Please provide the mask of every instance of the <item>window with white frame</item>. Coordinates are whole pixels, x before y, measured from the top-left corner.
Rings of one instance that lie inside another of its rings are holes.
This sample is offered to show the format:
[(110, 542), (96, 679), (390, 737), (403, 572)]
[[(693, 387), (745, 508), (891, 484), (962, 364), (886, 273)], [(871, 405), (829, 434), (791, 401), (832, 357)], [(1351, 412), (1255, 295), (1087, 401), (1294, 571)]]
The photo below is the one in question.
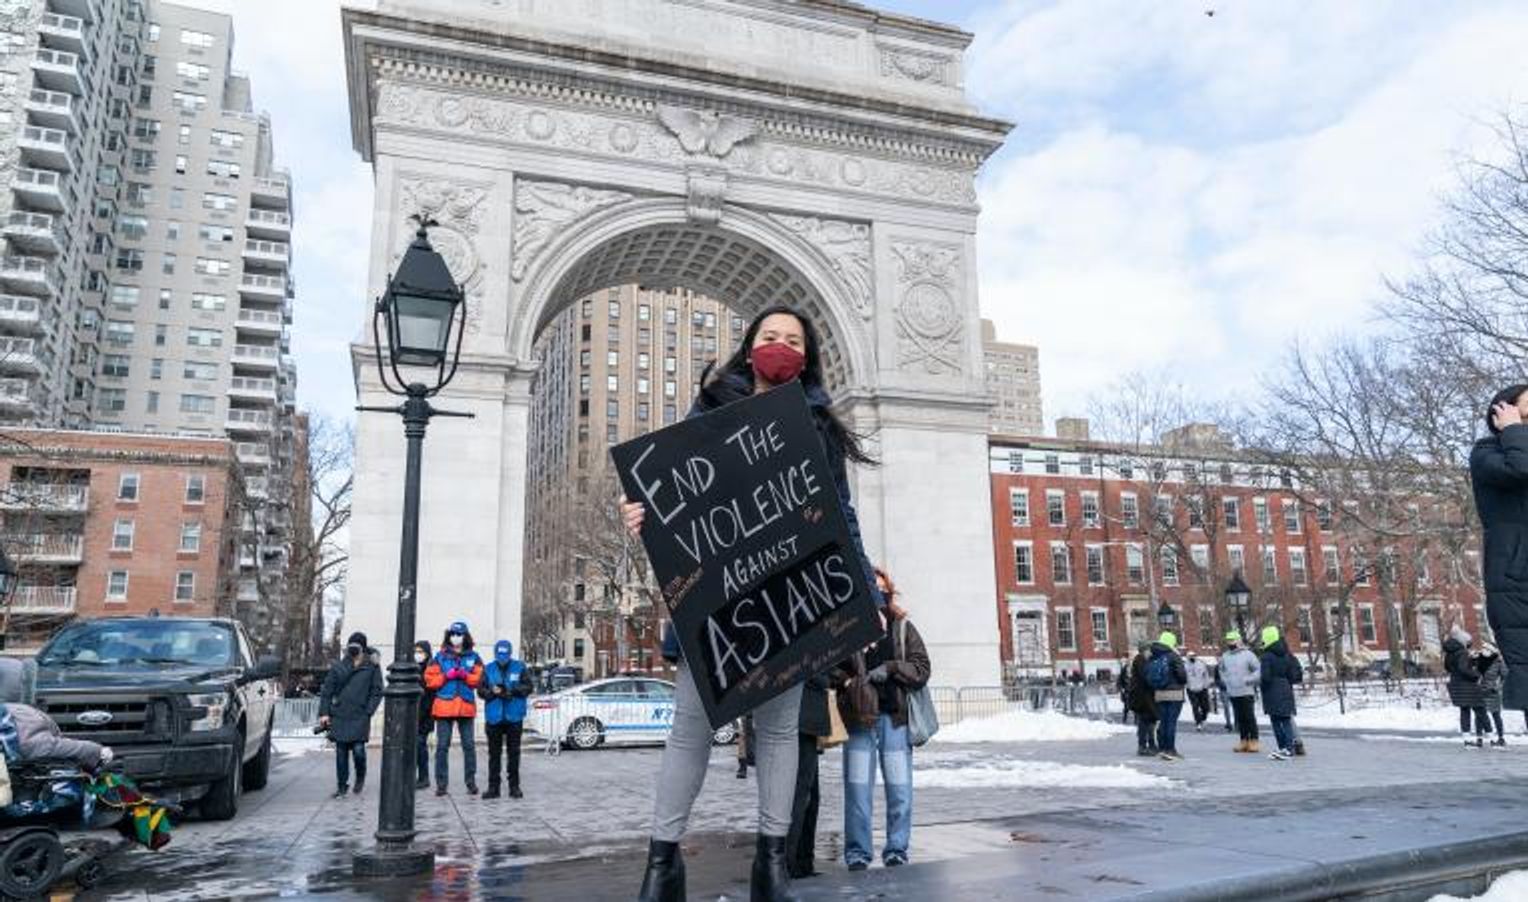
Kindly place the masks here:
[(1223, 523), (1226, 531), (1240, 531), (1240, 513), (1239, 500), (1235, 498), (1224, 498), (1222, 502), (1223, 514)]
[(106, 599), (110, 601), (121, 601), (126, 600), (128, 594), (129, 572), (125, 570), (112, 570), (108, 574), (106, 593)]
[(1172, 509), (1172, 495), (1158, 495), (1153, 500), (1153, 517), (1156, 524), (1165, 528), (1170, 528), (1174, 521)]
[(114, 521), (111, 548), (115, 551), (132, 551), (134, 542), (135, 522), (131, 519), (119, 518)]
[(1045, 454), (1044, 461), (1044, 465), (1045, 473), (1052, 475), (1059, 475), (1061, 472), (1061, 468), (1059, 455), (1054, 453)]
[(1018, 542), (1014, 546), (1015, 581), (1020, 584), (1032, 584), (1034, 580), (1034, 570), (1033, 549), (1030, 542)]
[(1139, 509), (1137, 496), (1133, 493), (1121, 493), (1121, 521), (1123, 526), (1128, 529), (1138, 528), (1139, 522)]
[(1264, 546), (1261, 550), (1262, 571), (1264, 585), (1273, 586), (1278, 584), (1277, 562), (1274, 548), (1270, 546)]
[(1163, 547), (1160, 551), (1162, 581), (1164, 585), (1171, 586), (1179, 585), (1179, 577), (1178, 558), (1176, 549), (1169, 547)]
[(1078, 462), (1079, 470), (1079, 474), (1083, 476), (1093, 476), (1095, 472), (1095, 465), (1094, 456), (1087, 454), (1081, 454)]
[(1145, 581), (1144, 554), (1142, 547), (1137, 544), (1126, 545), (1126, 565), (1128, 581), (1133, 584), (1139, 584)]
[(1053, 542), (1050, 546), (1053, 582), (1059, 585), (1071, 584), (1072, 580), (1072, 565), (1069, 545), (1059, 542)]
[(1065, 494), (1063, 490), (1046, 490), (1048, 524), (1054, 527), (1064, 526), (1066, 521), (1065, 516)]
[(190, 504), (202, 504), (205, 500), (205, 476), (200, 474), (188, 475), (186, 482), (185, 503)]
[(1200, 574), (1207, 575), (1210, 570), (1210, 553), (1208, 545), (1200, 544), (1191, 545), (1190, 554), (1191, 560), (1196, 571)]
[(1012, 474), (1022, 474), (1024, 471), (1024, 463), (1022, 451), (1010, 451), (1007, 458), (1008, 472)]
[(117, 499), (121, 501), (139, 501), (140, 477), (138, 473), (124, 473), (120, 475)]
[(1087, 580), (1089, 585), (1101, 585), (1105, 583), (1105, 559), (1103, 545), (1087, 545), (1085, 549), (1086, 557)]
[(1355, 585), (1362, 586), (1370, 586), (1372, 566), (1368, 556), (1364, 549), (1355, 546), (1351, 550), (1351, 556)]
[(1075, 613), (1070, 609), (1057, 609), (1055, 613), (1057, 634), (1057, 645), (1059, 650), (1066, 651), (1076, 651)]
[(1282, 508), (1285, 533), (1292, 535), (1300, 534), (1302, 530), (1301, 521), (1301, 505), (1296, 499), (1284, 498), (1282, 502)]
[(1026, 527), (1030, 525), (1029, 497), (1027, 489), (1010, 489), (1010, 508), (1013, 527)]
[(1214, 648), (1216, 644), (1216, 636), (1214, 614), (1212, 609), (1208, 607), (1200, 607), (1197, 612), (1199, 627), (1199, 636), (1200, 644), (1207, 648)]
[(1090, 491), (1081, 492), (1081, 502), (1083, 526), (1087, 528), (1096, 528), (1100, 526), (1100, 510), (1099, 493)]
[(1377, 627), (1373, 605), (1365, 604), (1358, 607), (1358, 615), (1359, 638), (1363, 643), (1370, 644), (1377, 642)]
[(1313, 643), (1311, 609), (1307, 606), (1302, 606), (1297, 610), (1296, 626), (1298, 635), (1302, 646), (1310, 647)]
[(1254, 516), (1256, 528), (1259, 532), (1266, 533), (1271, 530), (1271, 523), (1267, 500), (1260, 497), (1253, 499)]
[(1308, 581), (1307, 561), (1305, 549), (1293, 548), (1288, 550), (1289, 566), (1293, 585), (1299, 587), (1307, 586)]
[(1333, 508), (1331, 502), (1327, 500), (1321, 500), (1316, 502), (1316, 512), (1317, 524), (1320, 531), (1324, 532), (1328, 532), (1332, 531), (1334, 523)]
[(195, 585), (195, 571), (183, 570), (177, 572), (173, 601), (183, 603), (194, 601)]
[(1245, 552), (1243, 546), (1239, 545), (1227, 545), (1227, 552), (1228, 562), (1233, 572), (1240, 572), (1245, 574)]
[(1205, 525), (1203, 511), (1203, 499), (1196, 496), (1189, 496), (1184, 499), (1187, 511), (1189, 528), (1196, 530), (1203, 530)]
[(190, 553), (199, 552), (202, 532), (202, 525), (199, 521), (183, 522), (181, 527), (179, 551)]
[(1095, 609), (1090, 612), (1091, 616), (1093, 643), (1095, 648), (1107, 648), (1109, 644), (1109, 633), (1108, 610)]
[(1334, 586), (1339, 585), (1341, 578), (1341, 569), (1339, 551), (1335, 546), (1324, 546), (1322, 550), (1324, 577), (1327, 586)]

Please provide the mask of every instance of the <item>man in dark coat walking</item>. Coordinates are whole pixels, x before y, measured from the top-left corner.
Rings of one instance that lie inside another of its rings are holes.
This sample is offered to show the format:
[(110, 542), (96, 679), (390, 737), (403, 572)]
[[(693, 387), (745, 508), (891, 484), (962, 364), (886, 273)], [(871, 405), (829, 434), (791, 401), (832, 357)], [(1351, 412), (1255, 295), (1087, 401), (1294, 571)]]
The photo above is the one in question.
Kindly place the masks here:
[(798, 761), (791, 820), (786, 842), (787, 870), (791, 879), (803, 879), (815, 875), (815, 842), (820, 799), (818, 738), (831, 735), (832, 727), (828, 706), (828, 680), (825, 675), (808, 679), (803, 686), (798, 733)]
[(1274, 760), (1289, 760), (1295, 756), (1295, 739), (1293, 720), (1297, 710), (1294, 686), (1303, 682), (1303, 670), (1297, 657), (1290, 653), (1278, 627), (1270, 625), (1263, 629), (1260, 636), (1263, 648), (1260, 664), (1260, 682), (1265, 712), (1270, 718), (1278, 747), (1269, 755)]
[(332, 666), (324, 681), (320, 696), (320, 725), (325, 727), (336, 748), (337, 799), (349, 793), (350, 762), (354, 759), (355, 775), (354, 793), (359, 795), (363, 790), (367, 769), (366, 744), (371, 732), (371, 719), (381, 702), (383, 694), (381, 671), (375, 659), (376, 650), (369, 648), (365, 634), (357, 631), (347, 639), (346, 654)]
[[(1460, 731), (1466, 748), (1479, 748), (1484, 746), (1484, 734), (1488, 730), (1485, 692), (1481, 682), (1481, 675), (1470, 652), (1471, 635), (1456, 625), (1442, 644), (1445, 671), (1448, 675), (1447, 690), (1451, 703), (1460, 709)], [(1472, 715), (1474, 723), (1474, 736), (1470, 735)]]
[(1528, 383), (1506, 387), (1492, 399), (1485, 421), (1491, 434), (1477, 442), (1471, 453), (1470, 470), (1475, 501), (1483, 532), (1483, 567), (1488, 621), (1507, 669), (1501, 697), (1506, 708), (1528, 710), (1528, 425), (1523, 424), (1528, 411)]

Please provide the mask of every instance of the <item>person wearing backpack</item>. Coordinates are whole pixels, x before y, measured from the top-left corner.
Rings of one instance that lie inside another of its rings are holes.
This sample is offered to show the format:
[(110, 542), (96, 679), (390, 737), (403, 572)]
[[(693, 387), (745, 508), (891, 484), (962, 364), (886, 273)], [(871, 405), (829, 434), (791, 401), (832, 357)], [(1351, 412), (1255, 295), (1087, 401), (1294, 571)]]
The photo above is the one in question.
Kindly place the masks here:
[[(835, 671), (836, 680), (845, 689), (837, 695), (848, 736), (843, 755), (844, 795), (844, 858), (849, 871), (865, 870), (873, 859), (872, 825), (875, 776), (879, 765), (886, 796), (886, 838), (881, 860), (887, 868), (907, 864), (912, 822), (912, 749), (908, 727), (907, 692), (925, 687), (930, 677), (930, 662), (924, 642), (897, 600), (896, 588), (884, 570), (875, 569), (877, 587), (885, 599), (886, 633), (875, 643), (849, 660), (847, 674), (843, 667)], [(859, 685), (850, 685), (860, 680), (869, 687), (868, 693)], [(861, 710), (861, 705), (873, 705), (873, 710)]]
[(1159, 757), (1166, 761), (1178, 761), (1184, 759), (1176, 748), (1177, 723), (1183, 707), (1188, 677), (1183, 660), (1177, 653), (1178, 640), (1174, 633), (1164, 630), (1152, 646), (1146, 674), (1148, 683), (1153, 692), (1160, 719), (1157, 728), (1157, 744)]
[(1146, 674), (1150, 658), (1151, 644), (1143, 641), (1130, 664), (1128, 708), (1136, 717), (1138, 750), (1136, 755), (1144, 757), (1157, 755), (1156, 728), (1159, 714), (1155, 701), (1155, 693), (1148, 683)]
[(1278, 747), (1269, 755), (1272, 760), (1287, 761), (1295, 756), (1295, 737), (1292, 721), (1297, 711), (1294, 687), (1303, 681), (1303, 671), (1297, 657), (1289, 651), (1278, 627), (1271, 625), (1263, 629), (1260, 636), (1263, 648), (1260, 667), (1260, 682), (1265, 712), (1270, 718)]
[[(524, 663), (512, 657), (512, 643), (504, 638), (495, 643), (493, 660), (488, 663), (477, 691), (485, 701), (485, 719), (488, 744), (488, 790), (481, 797), (486, 800), (500, 798), (501, 772), (507, 776), (509, 798), (521, 799), (520, 766), (523, 723), (527, 709), (527, 698), (532, 691)], [(506, 765), (501, 771), (501, 761)]]
[(1256, 753), (1260, 751), (1255, 702), (1261, 676), (1261, 666), (1257, 655), (1245, 646), (1241, 632), (1233, 630), (1225, 635), (1226, 648), (1219, 666), (1219, 672), (1239, 736), (1239, 741), (1233, 751), (1240, 753)]

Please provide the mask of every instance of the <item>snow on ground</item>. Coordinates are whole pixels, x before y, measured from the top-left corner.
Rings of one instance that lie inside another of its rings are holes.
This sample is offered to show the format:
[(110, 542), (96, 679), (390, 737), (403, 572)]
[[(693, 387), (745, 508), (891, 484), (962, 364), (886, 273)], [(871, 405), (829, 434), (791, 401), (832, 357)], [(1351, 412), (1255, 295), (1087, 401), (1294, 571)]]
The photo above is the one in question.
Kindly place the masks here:
[(278, 736), (272, 738), (272, 748), (279, 755), (301, 755), (323, 750), (329, 745), (327, 739), (321, 736)]
[[(1485, 894), (1469, 898), (1470, 902), (1520, 902), (1528, 897), (1528, 871), (1516, 871), (1504, 875), (1497, 879)], [(1464, 898), (1448, 895), (1436, 895), (1428, 902), (1467, 902)]]
[(1348, 729), (1370, 731), (1409, 731), (1457, 733), (1459, 726), (1458, 708), (1428, 705), (1418, 711), (1413, 704), (1397, 704), (1393, 706), (1350, 708), (1346, 714), (1340, 713), (1336, 705), (1332, 704), (1313, 709), (1302, 708), (1297, 716), (1298, 726), (1322, 729)]
[(933, 761), (915, 755), (915, 785), (919, 788), (1025, 788), (1048, 787), (1083, 788), (1153, 788), (1171, 786), (1174, 782), (1168, 778), (1144, 773), (1124, 765), (1088, 766), (1006, 758), (933, 756)]
[(1050, 711), (1032, 712), (1013, 710), (991, 717), (966, 719), (941, 728), (932, 741), (947, 743), (972, 743), (1087, 740), (1104, 739), (1121, 734), (1134, 734), (1134, 728), (1106, 722), (1082, 719)]

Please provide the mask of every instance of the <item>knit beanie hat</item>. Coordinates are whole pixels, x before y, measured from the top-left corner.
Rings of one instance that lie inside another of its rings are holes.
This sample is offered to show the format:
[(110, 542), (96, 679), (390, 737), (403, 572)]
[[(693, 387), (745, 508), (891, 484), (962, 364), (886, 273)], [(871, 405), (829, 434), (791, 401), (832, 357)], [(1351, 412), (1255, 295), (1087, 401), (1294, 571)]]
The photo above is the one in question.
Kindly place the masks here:
[(1260, 635), (1261, 641), (1264, 647), (1270, 646), (1281, 639), (1281, 632), (1277, 626), (1270, 625), (1263, 628)]
[(1177, 637), (1170, 631), (1163, 631), (1158, 638), (1158, 642), (1169, 649), (1176, 650), (1178, 643)]

